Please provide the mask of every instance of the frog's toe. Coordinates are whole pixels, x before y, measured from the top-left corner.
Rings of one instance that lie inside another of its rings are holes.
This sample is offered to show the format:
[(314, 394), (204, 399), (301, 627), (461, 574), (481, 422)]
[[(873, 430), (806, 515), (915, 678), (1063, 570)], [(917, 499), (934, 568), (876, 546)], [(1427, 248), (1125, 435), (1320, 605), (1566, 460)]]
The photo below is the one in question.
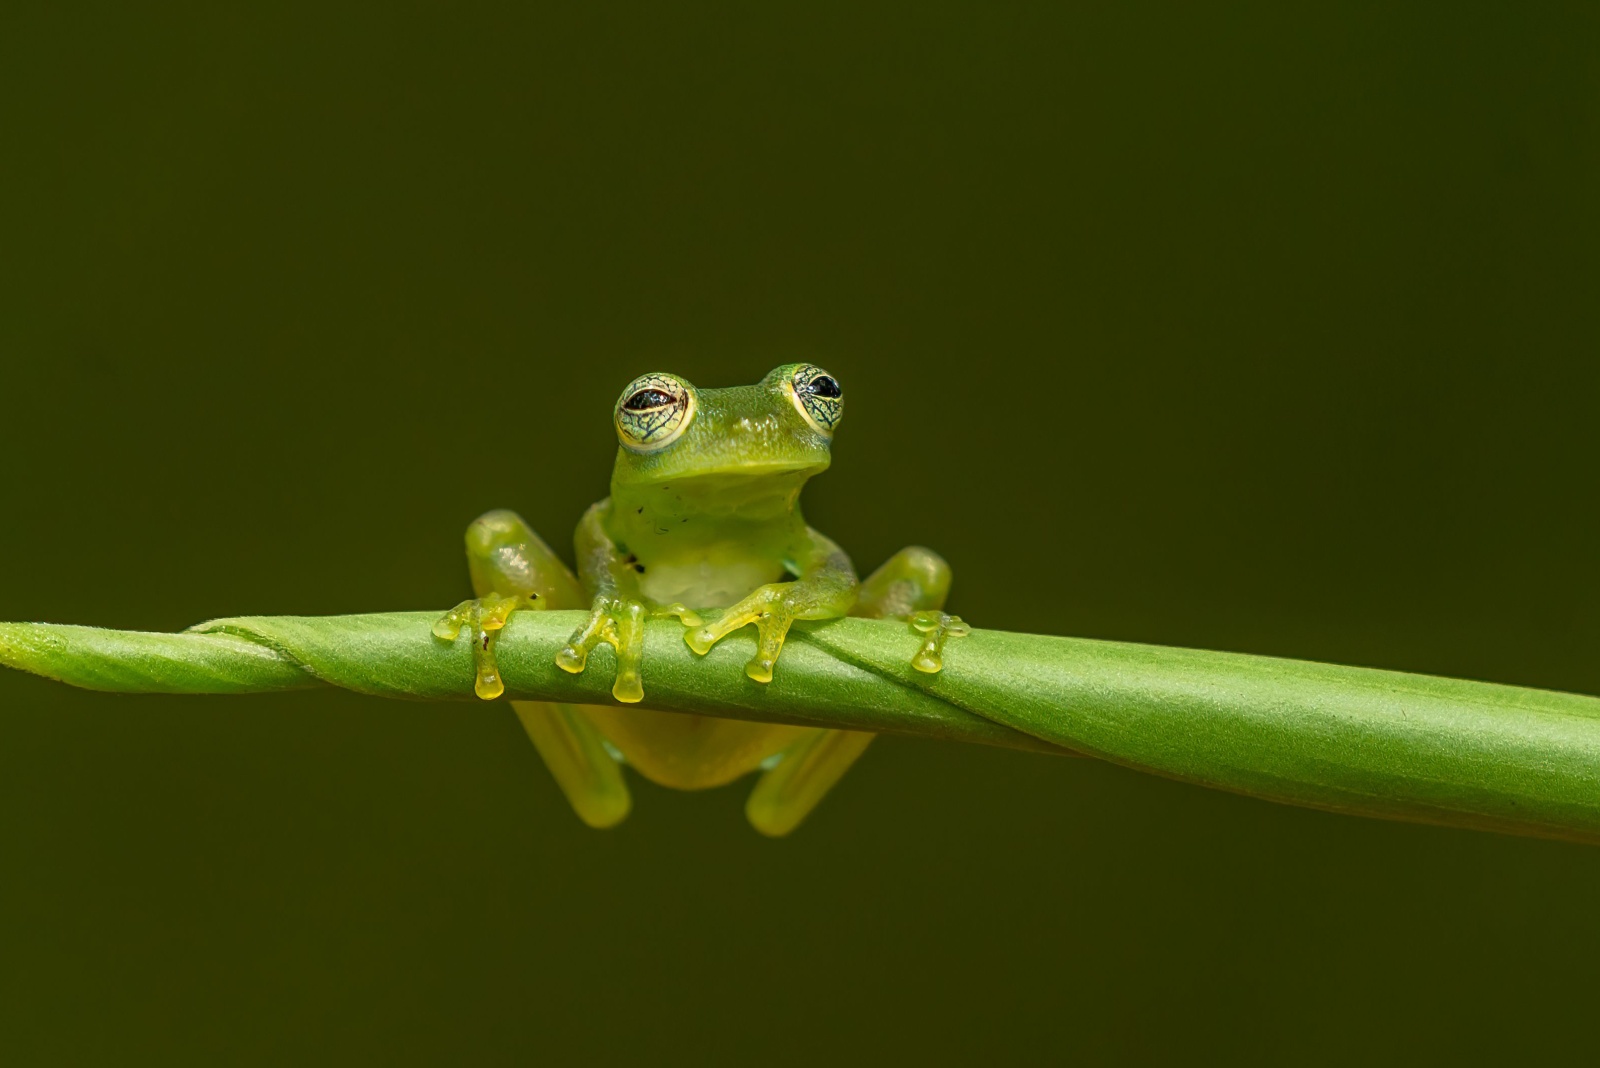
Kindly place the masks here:
[(617, 667), (612, 692), (614, 699), (626, 703), (638, 703), (644, 696), (641, 673), (644, 628), (647, 612), (644, 606), (637, 602), (628, 602), (616, 622), (616, 634)]
[(742, 604), (722, 611), (714, 618), (697, 626), (691, 625), (684, 633), (685, 643), (698, 655), (705, 656), (724, 636), (757, 619), (757, 613), (748, 609)]
[(793, 618), (792, 612), (781, 609), (775, 609), (756, 620), (758, 632), (758, 643), (756, 655), (747, 663), (745, 669), (747, 676), (758, 682), (767, 683), (771, 681), (775, 665), (780, 654)]
[(703, 622), (701, 615), (680, 602), (675, 602), (671, 604), (653, 609), (650, 614), (653, 618), (668, 617), (676, 617), (686, 627), (697, 628), (701, 626)]
[(712, 626), (707, 625), (686, 629), (684, 633), (684, 641), (695, 654), (702, 656), (706, 655), (720, 637)]
[(432, 624), (431, 631), (435, 637), (445, 641), (453, 641), (457, 639), (463, 627), (470, 623), (476, 608), (477, 600), (469, 600), (461, 603), (442, 616)]
[(568, 645), (557, 651), (555, 658), (556, 665), (563, 670), (573, 674), (581, 673), (586, 665), (587, 651), (571, 644)]
[(911, 663), (916, 670), (930, 674), (939, 672), (943, 666), (942, 656), (944, 644), (948, 638), (960, 638), (970, 633), (970, 628), (959, 616), (949, 615), (937, 610), (915, 612), (909, 618), (911, 629), (923, 636), (923, 645), (913, 657)]
[(570, 673), (581, 673), (585, 668), (589, 653), (601, 643), (616, 644), (616, 618), (624, 602), (619, 598), (600, 597), (595, 600), (588, 618), (571, 635), (567, 644), (556, 653), (557, 666)]

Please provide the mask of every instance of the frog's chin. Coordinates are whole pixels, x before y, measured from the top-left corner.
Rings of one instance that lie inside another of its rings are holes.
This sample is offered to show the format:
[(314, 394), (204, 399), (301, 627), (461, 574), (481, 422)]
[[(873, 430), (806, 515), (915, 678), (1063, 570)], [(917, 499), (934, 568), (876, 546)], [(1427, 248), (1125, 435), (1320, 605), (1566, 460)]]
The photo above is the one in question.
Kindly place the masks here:
[(697, 470), (659, 481), (656, 485), (669, 484), (676, 491), (690, 490), (715, 494), (753, 495), (760, 496), (768, 494), (791, 495), (813, 476), (826, 469), (827, 463), (763, 461), (745, 464), (723, 465)]
[(691, 490), (719, 496), (746, 497), (782, 496), (791, 498), (805, 482), (828, 467), (828, 458), (824, 455), (742, 459), (721, 458), (715, 463), (693, 465), (678, 469), (669, 466), (651, 467), (643, 470), (619, 463), (613, 478), (613, 492), (624, 491), (647, 493), (665, 490), (675, 494)]
[(751, 521), (769, 520), (792, 514), (801, 488), (810, 477), (825, 468), (826, 464), (767, 461), (740, 465), (718, 465), (673, 477), (613, 486), (613, 500), (625, 501), (625, 507), (642, 508), (653, 517), (694, 515), (734, 517)]

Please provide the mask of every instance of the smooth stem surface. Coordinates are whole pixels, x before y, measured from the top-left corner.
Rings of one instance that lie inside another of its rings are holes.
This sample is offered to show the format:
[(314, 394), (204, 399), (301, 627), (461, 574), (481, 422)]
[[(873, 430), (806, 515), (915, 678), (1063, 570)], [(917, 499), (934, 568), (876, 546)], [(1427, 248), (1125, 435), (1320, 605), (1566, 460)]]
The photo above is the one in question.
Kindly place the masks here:
[[(945, 671), (927, 676), (908, 666), (919, 640), (903, 623), (846, 619), (796, 627), (771, 684), (757, 684), (743, 675), (754, 634), (737, 634), (700, 659), (686, 647), (676, 621), (656, 620), (647, 626), (644, 682), (647, 707), (757, 720), (782, 721), (1092, 755), (1168, 777), (1278, 801), (1365, 815), (1600, 842), (1600, 698), (1384, 671), (1234, 654), (980, 630), (947, 646)], [(330, 684), (380, 696), (472, 699), (473, 661), (467, 642), (441, 643), (428, 631), (437, 611), (337, 617), (260, 617), (215, 621), (180, 635), (159, 635), (41, 624), (0, 624), (0, 662), (83, 687), (129, 692), (243, 693)], [(498, 643), (508, 697), (608, 704), (613, 658), (603, 647), (579, 677), (557, 669), (553, 655), (584, 615), (572, 612), (529, 612), (516, 615)]]

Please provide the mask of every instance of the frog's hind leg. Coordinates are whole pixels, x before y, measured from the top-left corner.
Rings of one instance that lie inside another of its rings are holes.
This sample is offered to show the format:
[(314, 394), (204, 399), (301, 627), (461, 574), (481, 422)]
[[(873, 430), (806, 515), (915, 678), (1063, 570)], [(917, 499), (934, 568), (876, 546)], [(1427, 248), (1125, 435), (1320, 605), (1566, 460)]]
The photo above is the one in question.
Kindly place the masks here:
[(512, 705), (527, 734), (580, 819), (591, 827), (606, 828), (620, 823), (631, 810), (631, 797), (620, 766), (607, 749), (598, 730), (582, 706), (549, 703), (514, 701)]
[(746, 817), (755, 829), (768, 836), (779, 837), (789, 834), (797, 827), (864, 751), (875, 735), (862, 732), (818, 729), (810, 731), (784, 749), (776, 758), (776, 763), (763, 773), (746, 804)]
[(950, 567), (936, 552), (920, 546), (911, 546), (897, 553), (862, 584), (862, 596), (853, 615), (875, 618), (905, 619), (922, 638), (922, 645), (910, 662), (917, 671), (936, 674), (943, 668), (942, 655), (947, 639), (965, 636), (971, 630), (959, 617), (945, 614), (942, 610), (949, 591), (952, 575)]
[[(775, 763), (761, 776), (746, 805), (747, 818), (758, 831), (771, 836), (784, 836), (795, 829), (865, 750), (874, 736), (869, 733), (835, 730), (815, 730), (792, 743), (775, 758)], [(852, 617), (912, 619), (922, 613), (941, 614), (951, 583), (951, 568), (942, 558), (930, 550), (914, 546), (901, 550), (861, 583)]]
[[(461, 606), (446, 619), (460, 616), (466, 623), (515, 599), (525, 607), (562, 609), (587, 607), (587, 599), (572, 572), (519, 516), (507, 510), (489, 512), (471, 524), (465, 538), (473, 587), (478, 600)], [(621, 768), (607, 748), (597, 727), (581, 706), (519, 701), (510, 702), (528, 735), (581, 821), (595, 828), (611, 827), (627, 817), (632, 801)], [(494, 631), (478, 625), (473, 633), (481, 683), (487, 674), (498, 681), (493, 664)]]

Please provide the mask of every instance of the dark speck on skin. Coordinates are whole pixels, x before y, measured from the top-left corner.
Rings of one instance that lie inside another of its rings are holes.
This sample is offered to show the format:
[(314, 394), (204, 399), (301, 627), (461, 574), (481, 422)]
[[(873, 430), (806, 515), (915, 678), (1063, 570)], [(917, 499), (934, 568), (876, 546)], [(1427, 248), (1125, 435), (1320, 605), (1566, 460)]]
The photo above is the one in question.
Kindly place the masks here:
[(645, 573), (645, 565), (637, 563), (633, 563), (633, 568), (637, 573), (641, 574)]
[(644, 510), (644, 506), (639, 506), (636, 510), (636, 514), (642, 514)]
[(484, 650), (488, 650), (490, 643), (490, 636), (486, 631), (482, 636), (482, 646)]

